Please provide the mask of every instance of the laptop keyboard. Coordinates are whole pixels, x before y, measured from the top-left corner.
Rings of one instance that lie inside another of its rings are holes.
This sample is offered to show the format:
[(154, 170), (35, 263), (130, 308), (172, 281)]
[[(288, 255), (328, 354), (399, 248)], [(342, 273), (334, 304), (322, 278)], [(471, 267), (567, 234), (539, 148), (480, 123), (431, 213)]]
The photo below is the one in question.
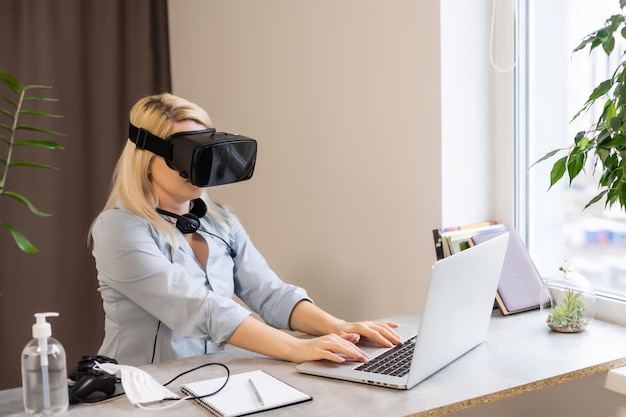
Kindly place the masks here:
[(406, 341), (401, 345), (395, 347), (371, 360), (354, 369), (373, 373), (402, 377), (409, 372), (414, 349), (414, 347), (417, 336), (414, 336)]

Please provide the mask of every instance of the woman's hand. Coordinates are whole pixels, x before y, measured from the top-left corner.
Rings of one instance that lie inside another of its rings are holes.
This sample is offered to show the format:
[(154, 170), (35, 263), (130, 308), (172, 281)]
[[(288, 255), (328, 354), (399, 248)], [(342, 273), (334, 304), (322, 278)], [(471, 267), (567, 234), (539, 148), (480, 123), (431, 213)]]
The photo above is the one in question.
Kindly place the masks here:
[(328, 360), (339, 363), (344, 362), (349, 358), (361, 362), (366, 362), (369, 358), (366, 353), (353, 343), (345, 338), (334, 334), (322, 336), (309, 339), (297, 339), (294, 348), (289, 356), (290, 360), (297, 363), (313, 360)]
[(369, 358), (363, 351), (347, 338), (334, 334), (329, 334), (307, 339), (302, 339), (272, 327), (250, 316), (248, 316), (226, 341), (232, 345), (277, 358), (298, 363), (311, 360), (318, 360), (325, 359), (336, 362), (343, 362), (348, 358), (365, 363)]
[(391, 347), (402, 343), (402, 340), (394, 330), (400, 326), (395, 323), (387, 321), (374, 322), (368, 321), (361, 321), (359, 322), (346, 322), (338, 324), (333, 332), (342, 338), (353, 343), (357, 343), (361, 336), (366, 337), (375, 341), (386, 347)]
[(362, 321), (360, 322), (345, 322), (337, 325), (335, 332), (327, 335), (309, 339), (299, 339), (300, 342), (292, 354), (292, 361), (297, 362), (301, 362), (309, 360), (319, 360), (324, 359), (336, 362), (343, 362), (348, 358), (365, 363), (369, 358), (366, 353), (354, 344), (359, 341), (361, 337), (366, 337), (375, 341), (386, 347), (390, 347), (402, 343), (401, 339), (393, 329), (400, 327), (396, 323), (385, 321), (378, 322)]
[(400, 327), (396, 323), (385, 321), (372, 322), (370, 321), (346, 322), (335, 317), (324, 311), (311, 302), (303, 300), (294, 307), (290, 321), (290, 326), (293, 330), (297, 330), (312, 335), (321, 335), (334, 334), (339, 336), (345, 340), (353, 343), (357, 343), (361, 337), (366, 337), (379, 343), (383, 346), (388, 347), (402, 343), (401, 339), (393, 329)]

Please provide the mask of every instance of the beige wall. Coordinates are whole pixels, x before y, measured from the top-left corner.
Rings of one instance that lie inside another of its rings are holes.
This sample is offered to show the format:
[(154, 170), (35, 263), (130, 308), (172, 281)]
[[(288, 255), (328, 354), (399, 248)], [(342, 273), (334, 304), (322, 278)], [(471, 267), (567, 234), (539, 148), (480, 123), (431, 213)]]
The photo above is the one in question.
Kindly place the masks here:
[[(348, 320), (374, 318), (420, 310), (428, 275), (434, 256), (431, 229), (440, 225), (441, 202), (440, 143), (441, 104), (440, 100), (439, 2), (351, 0), (294, 1), (290, 0), (243, 1), (184, 0), (170, 3), (170, 34), (174, 93), (201, 104), (209, 113), (218, 129), (252, 136), (260, 142), (256, 173), (250, 182), (211, 189), (213, 199), (227, 203), (239, 215), (256, 245), (283, 279), (304, 286), (322, 307)], [(395, 293), (396, 285), (405, 289)]]
[[(495, 153), (509, 135), (510, 122), (503, 123), (510, 103), (493, 103), (492, 90), (512, 87), (511, 75), (489, 70), (488, 45), (492, 2), (421, 1), (327, 0), (311, 1), (281, 0), (248, 1), (170, 0), (170, 21), (174, 92), (201, 103), (209, 112), (218, 128), (253, 136), (260, 141), (259, 164), (251, 182), (213, 189), (213, 196), (234, 206), (255, 242), (284, 279), (305, 286), (321, 305), (346, 319), (373, 318), (420, 309), (430, 265), (434, 260), (430, 230), (441, 224), (442, 211), (450, 224), (491, 216), (512, 225), (510, 187), (512, 171), (498, 169), (498, 163), (512, 166), (510, 154)], [(454, 414), (459, 416), (546, 415), (551, 414), (625, 416), (622, 397), (602, 389), (604, 374)], [(461, 159), (487, 168), (479, 172), (454, 162)], [(446, 210), (442, 210), (442, 164), (445, 170)], [(390, 296), (393, 284), (404, 284), (406, 290)], [(445, 154), (442, 159), (442, 122), (445, 126)], [(491, 180), (497, 173), (504, 192)], [(506, 63), (509, 57), (496, 55), (498, 63)], [(470, 189), (471, 198), (458, 198)], [(554, 401), (565, 396), (572, 402)], [(444, 25), (440, 28), (440, 6)], [(497, 25), (498, 40), (503, 36)]]

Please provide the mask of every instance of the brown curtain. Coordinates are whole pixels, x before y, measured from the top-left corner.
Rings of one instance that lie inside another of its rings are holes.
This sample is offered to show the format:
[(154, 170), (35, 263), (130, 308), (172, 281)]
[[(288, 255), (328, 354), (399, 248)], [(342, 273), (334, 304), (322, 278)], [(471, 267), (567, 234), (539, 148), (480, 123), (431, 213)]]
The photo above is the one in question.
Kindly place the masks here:
[[(28, 123), (64, 133), (64, 137), (36, 137), (56, 141), (64, 145), (64, 150), (46, 150), (23, 147), (17, 150), (13, 158), (32, 160), (58, 167), (59, 171), (20, 167), (10, 168), (5, 188), (23, 194), (42, 211), (54, 215), (46, 218), (34, 216), (26, 207), (7, 197), (0, 198), (0, 219), (16, 227), (39, 249), (39, 253), (27, 254), (20, 251), (7, 231), (0, 227), (0, 326), (1, 390), (21, 386), (20, 352), (30, 338), (35, 312), (58, 311), (61, 317), (51, 319), (53, 334), (65, 347), (70, 370), (81, 356), (96, 353), (103, 337), (103, 310), (97, 287), (95, 265), (86, 241), (89, 226), (104, 204), (109, 188), (112, 169), (127, 137), (128, 113), (131, 106), (140, 96), (171, 90), (167, 14), (167, 0), (54, 0), (3, 0), (0, 7), (0, 69), (12, 74), (22, 83), (53, 86), (44, 93), (61, 101), (42, 104), (40, 109), (63, 115), (63, 119), (31, 118)], [(0, 158), (6, 158), (6, 146), (0, 142)]]

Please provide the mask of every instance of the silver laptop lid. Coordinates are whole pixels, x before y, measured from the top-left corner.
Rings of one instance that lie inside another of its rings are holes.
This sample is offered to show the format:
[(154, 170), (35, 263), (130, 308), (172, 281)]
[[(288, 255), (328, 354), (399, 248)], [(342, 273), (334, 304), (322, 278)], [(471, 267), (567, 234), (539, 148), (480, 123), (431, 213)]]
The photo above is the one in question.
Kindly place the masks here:
[(433, 267), (419, 328), (419, 332), (408, 378), (408, 388), (412, 387), (481, 343), (486, 337), (499, 280), (504, 261), (509, 239), (509, 231), (488, 241), (436, 262)]

